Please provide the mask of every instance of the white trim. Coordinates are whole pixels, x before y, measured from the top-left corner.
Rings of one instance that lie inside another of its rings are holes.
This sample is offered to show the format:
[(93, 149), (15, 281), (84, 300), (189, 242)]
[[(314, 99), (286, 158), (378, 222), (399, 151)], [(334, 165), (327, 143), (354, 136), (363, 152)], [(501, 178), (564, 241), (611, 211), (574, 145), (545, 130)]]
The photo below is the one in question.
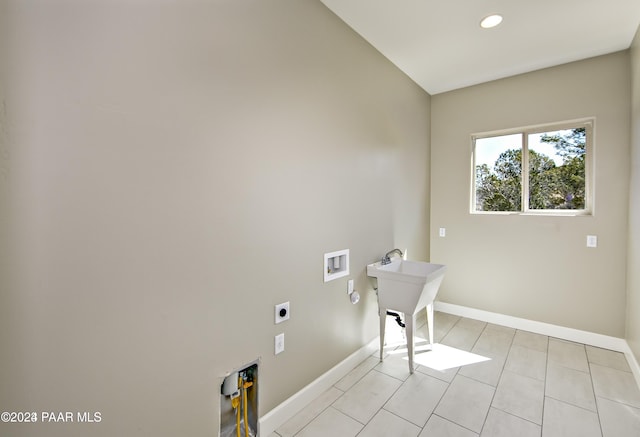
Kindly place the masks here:
[(640, 365), (631, 350), (626, 340), (619, 338), (546, 323), (491, 312), (443, 302), (434, 301), (434, 310), (474, 319), (522, 330), (589, 345), (624, 353), (639, 388), (640, 388)]
[(589, 345), (616, 351), (621, 352), (627, 352), (628, 346), (624, 339), (556, 325), (476, 309), (443, 302), (435, 301), (435, 310), (513, 328)]
[(596, 120), (595, 115), (586, 117), (562, 121), (556, 122), (550, 122), (513, 128), (501, 129), (490, 131), (477, 132), (471, 134), (472, 138), (477, 138), (482, 139), (521, 133), (526, 134), (542, 133), (557, 130), (567, 130), (575, 128), (577, 126), (584, 125), (585, 127), (594, 125)]
[(624, 351), (629, 365), (637, 383), (640, 389), (640, 365), (637, 360), (627, 342), (627, 349), (628, 350)]
[[(475, 319), (504, 326), (607, 349), (624, 353), (637, 383), (640, 388), (640, 365), (633, 354), (628, 344), (624, 339), (545, 323), (462, 306), (443, 302), (434, 301), (434, 310), (451, 314)], [(345, 376), (354, 368), (378, 349), (379, 337), (377, 337), (358, 350), (264, 415), (259, 420), (259, 429), (260, 435), (269, 436), (278, 428), (333, 385)], [(422, 319), (424, 312), (421, 312), (417, 317)]]
[[(523, 127), (476, 133), (471, 134), (471, 143), (472, 147), (471, 160), (472, 167), (471, 178), (470, 214), (491, 215), (520, 215), (543, 216), (594, 216), (594, 183), (595, 173), (594, 169), (595, 155), (594, 147), (595, 141), (595, 127), (596, 117), (591, 117), (533, 125)], [(562, 130), (570, 130), (580, 127), (585, 127), (585, 203), (584, 208), (579, 210), (563, 209), (530, 209), (528, 204), (529, 186), (529, 171), (528, 154), (529, 146), (528, 141), (529, 135)], [(476, 155), (477, 140), (518, 134), (522, 136), (521, 142), (522, 160), (521, 207), (519, 211), (476, 211)]]
[(378, 349), (379, 337), (377, 337), (355, 352), (280, 404), (267, 413), (260, 417), (259, 422), (260, 435), (269, 436), (279, 427), (345, 376), (359, 364)]

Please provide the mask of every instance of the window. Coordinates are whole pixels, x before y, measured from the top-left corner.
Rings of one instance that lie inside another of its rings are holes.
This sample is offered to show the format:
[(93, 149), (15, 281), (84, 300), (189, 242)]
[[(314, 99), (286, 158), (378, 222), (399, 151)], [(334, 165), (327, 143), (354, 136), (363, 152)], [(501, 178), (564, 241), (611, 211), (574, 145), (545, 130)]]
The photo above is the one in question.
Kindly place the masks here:
[(592, 208), (590, 163), (592, 159), (592, 142), (593, 120), (581, 121), (521, 129), (491, 134), (479, 134), (473, 136), (473, 166), (472, 213), (494, 212), (564, 214), (576, 215), (590, 213)]

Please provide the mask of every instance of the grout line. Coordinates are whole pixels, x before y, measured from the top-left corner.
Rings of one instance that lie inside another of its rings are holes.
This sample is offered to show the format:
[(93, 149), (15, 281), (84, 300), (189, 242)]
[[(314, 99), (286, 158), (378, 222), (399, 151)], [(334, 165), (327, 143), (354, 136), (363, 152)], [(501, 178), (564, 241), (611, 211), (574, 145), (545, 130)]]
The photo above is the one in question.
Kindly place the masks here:
[[(393, 396), (395, 396), (408, 380), (410, 376), (407, 379), (403, 380), (377, 369), (377, 364), (365, 372), (361, 378), (344, 391), (332, 385), (331, 387), (343, 393), (336, 399), (294, 434), (297, 435), (321, 414), (329, 408), (333, 408), (363, 425), (361, 430), (356, 435), (360, 435), (364, 429), (378, 413), (383, 410), (387, 413), (391, 414), (396, 417), (419, 428), (423, 431), (429, 421), (434, 416), (467, 430), (476, 432), (454, 421), (437, 414), (435, 412), (447, 394), (454, 380), (459, 376), (464, 377), (457, 372), (449, 382), (429, 375), (425, 375), (447, 384), (446, 388), (438, 400), (435, 404), (431, 413), (422, 427), (386, 409), (385, 406)], [(335, 408), (334, 404), (340, 399), (359, 382), (373, 371), (390, 377), (401, 382), (398, 386), (382, 405), (364, 425), (362, 422)], [(542, 402), (542, 415), (540, 424), (493, 406), (497, 391), (505, 371), (507, 371), (506, 365), (513, 347), (517, 331), (530, 332), (525, 329), (516, 328), (512, 337), (495, 389), (481, 428), (480, 433), (485, 429), (489, 413), (493, 408), (506, 414), (536, 425), (540, 427), (541, 434), (544, 427), (544, 417), (548, 399), (552, 399), (555, 401), (589, 412), (594, 413), (594, 411), (561, 399), (557, 399), (547, 395), (546, 391), (548, 378), (548, 372), (550, 363), (555, 363), (550, 358), (550, 340), (555, 337), (546, 335), (547, 339), (546, 345), (543, 393)], [(605, 437), (603, 433), (602, 423), (599, 410), (598, 397), (595, 393), (595, 389), (592, 371), (592, 365), (598, 363), (592, 363), (589, 359), (586, 349), (586, 344), (572, 341), (570, 342), (582, 346), (584, 352), (587, 359), (588, 371), (595, 403), (596, 412), (601, 433)], [(460, 322), (464, 318), (469, 318), (462, 316), (458, 316), (458, 320), (454, 323), (451, 326), (442, 337), (441, 340), (449, 334)], [(483, 334), (487, 331), (488, 324), (487, 322), (480, 332), (473, 345), (471, 351), (475, 348)], [(491, 385), (470, 377), (465, 377), (476, 382), (495, 388)], [(539, 379), (517, 373), (518, 375), (539, 381)], [(622, 405), (628, 405), (615, 400), (607, 399)], [(372, 356), (370, 355), (365, 358), (357, 367)], [(273, 436), (281, 436), (275, 430)], [(419, 367), (427, 367), (416, 365), (416, 373)], [(418, 329), (424, 326), (423, 322)], [(438, 341), (434, 337), (434, 343)], [(608, 398), (601, 397), (603, 400)], [(396, 349), (402, 346), (398, 345)], [(527, 346), (518, 345), (522, 347)]]
[(550, 358), (549, 347), (550, 349), (550, 340), (549, 336), (547, 336), (545, 356), (544, 380), (543, 393), (542, 414), (540, 428), (542, 434), (544, 427), (544, 422), (546, 403), (547, 396), (546, 392), (548, 373)]
[[(446, 383), (447, 387), (434, 407), (432, 413), (427, 420), (426, 424), (422, 427), (423, 431), (432, 415), (436, 415), (441, 418), (457, 425), (458, 426), (462, 426), (443, 417), (436, 414), (435, 412), (440, 404), (442, 400), (446, 395), (450, 388), (452, 383), (458, 375), (459, 367), (455, 374), (450, 381), (446, 381), (436, 378), (438, 380)], [(462, 318), (461, 316), (457, 316), (458, 320), (454, 323), (451, 326), (442, 337), (440, 340), (440, 342), (448, 335), (459, 322)], [(435, 326), (435, 308), (434, 310), (434, 328)], [(435, 327), (434, 330), (434, 343), (436, 342), (435, 335)]]
[(623, 402), (619, 400), (613, 399), (603, 396), (595, 396), (595, 393), (594, 395), (596, 399), (596, 405), (597, 403), (597, 398), (600, 398), (608, 401), (614, 403), (618, 404), (625, 407), (631, 408), (635, 410), (639, 410), (640, 412), (640, 407), (635, 406), (630, 404), (626, 402)]
[[(346, 392), (342, 391), (342, 394), (335, 400), (324, 408), (317, 414), (315, 415), (308, 421), (298, 430), (294, 433), (294, 437), (297, 435), (322, 414), (327, 410), (332, 407), (335, 402), (343, 396)], [(303, 409), (294, 416), (291, 418), (295, 417), (303, 411), (305, 410)], [(318, 399), (317, 397), (314, 401)], [(336, 387), (331, 386), (334, 388)], [(340, 391), (342, 390), (337, 389)], [(307, 406), (310, 405), (309, 403)], [(273, 431), (276, 432), (278, 431)]]
[(434, 415), (440, 418), (457, 426), (464, 429), (469, 431), (473, 433), (473, 434), (480, 435), (480, 433), (475, 433), (477, 432), (473, 430), (449, 419), (440, 415), (438, 415), (434, 413), (432, 413), (432, 417)]
[(568, 401), (551, 396), (546, 396), (547, 398), (552, 399), (558, 402), (583, 410), (587, 412), (594, 413), (594, 414), (599, 415), (597, 411), (594, 411), (579, 405), (577, 405)]
[[(501, 380), (504, 373), (507, 361), (511, 351), (517, 330), (514, 330), (514, 334), (511, 338), (511, 340), (508, 351), (501, 369), (499, 377), (488, 409), (484, 419), (480, 434), (481, 435), (486, 425), (487, 420), (490, 412), (493, 407), (493, 403)], [(505, 412), (507, 415), (511, 413)], [(486, 330), (486, 325), (485, 328)]]
[[(429, 421), (432, 415), (437, 415), (435, 412), (442, 401), (448, 392), (454, 379), (458, 375), (456, 374), (451, 381), (452, 382), (447, 382), (447, 387), (444, 391), (437, 403), (435, 405), (430, 416), (429, 417), (423, 428), (427, 426), (426, 425)], [(453, 423), (456, 423), (443, 417), (438, 415), (438, 417), (440, 417)], [(457, 422), (456, 425), (458, 425)]]
[[(384, 409), (384, 407), (388, 402), (400, 389), (404, 384), (405, 381), (400, 380), (389, 375), (374, 368), (372, 368), (367, 374), (370, 372), (375, 371), (383, 375), (391, 377), (397, 380), (401, 381), (401, 383), (385, 401), (383, 404), (373, 415), (367, 422), (363, 424), (363, 428), (355, 435), (359, 435), (364, 429), (379, 412)], [(395, 416), (398, 417), (408, 422), (409, 423), (413, 423), (397, 415)], [(356, 422), (363, 423), (358, 420), (352, 417)], [(387, 412), (393, 414), (389, 410), (384, 410)], [(345, 414), (347, 413), (342, 413)]]
[(587, 351), (586, 344), (584, 347), (587, 360), (587, 364), (589, 371), (589, 379), (591, 383), (592, 392), (593, 392), (595, 406), (596, 410), (596, 414), (601, 435), (604, 437), (605, 436), (600, 415), (599, 407), (598, 402), (598, 397), (595, 392), (595, 385), (593, 379), (592, 368), (592, 364), (589, 358), (589, 355)]
[(586, 345), (583, 345), (584, 350), (587, 361), (587, 365), (589, 370), (589, 377), (594, 398), (594, 401), (596, 410), (596, 414), (600, 431), (602, 436), (604, 436), (604, 433), (601, 420), (597, 397), (595, 391), (595, 386), (593, 380), (592, 370), (591, 367), (592, 363), (590, 362), (586, 347)]
[(378, 413), (383, 410), (387, 413), (392, 415), (404, 421), (417, 427), (422, 429), (423, 427), (405, 418), (400, 416), (393, 412), (385, 409), (383, 404), (383, 406), (378, 411)]

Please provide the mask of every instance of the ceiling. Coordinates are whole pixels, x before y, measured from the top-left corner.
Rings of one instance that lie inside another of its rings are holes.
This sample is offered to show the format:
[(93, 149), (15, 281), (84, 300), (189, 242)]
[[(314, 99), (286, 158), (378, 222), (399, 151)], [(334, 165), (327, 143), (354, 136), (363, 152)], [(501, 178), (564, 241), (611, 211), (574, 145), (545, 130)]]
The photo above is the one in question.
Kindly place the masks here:
[[(324, 4), (426, 91), (432, 95), (505, 77), (627, 49), (631, 43), (640, 23), (640, 0), (321, 0)], [(481, 18), (493, 13), (500, 13), (504, 18), (502, 24), (492, 29), (482, 29), (479, 25)]]

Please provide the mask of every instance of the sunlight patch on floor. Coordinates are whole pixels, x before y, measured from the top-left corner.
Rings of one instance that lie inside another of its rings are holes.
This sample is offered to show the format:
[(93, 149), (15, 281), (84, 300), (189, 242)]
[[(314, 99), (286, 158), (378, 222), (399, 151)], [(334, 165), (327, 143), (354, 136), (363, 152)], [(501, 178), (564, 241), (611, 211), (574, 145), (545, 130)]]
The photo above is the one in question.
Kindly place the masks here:
[[(478, 363), (490, 360), (490, 358), (441, 344), (437, 343), (432, 346), (429, 345), (427, 340), (416, 337), (414, 351), (414, 363), (440, 371), (444, 371), (449, 369)], [(406, 347), (401, 347), (389, 352), (390, 355), (401, 354), (405, 355), (403, 359), (408, 360)]]

